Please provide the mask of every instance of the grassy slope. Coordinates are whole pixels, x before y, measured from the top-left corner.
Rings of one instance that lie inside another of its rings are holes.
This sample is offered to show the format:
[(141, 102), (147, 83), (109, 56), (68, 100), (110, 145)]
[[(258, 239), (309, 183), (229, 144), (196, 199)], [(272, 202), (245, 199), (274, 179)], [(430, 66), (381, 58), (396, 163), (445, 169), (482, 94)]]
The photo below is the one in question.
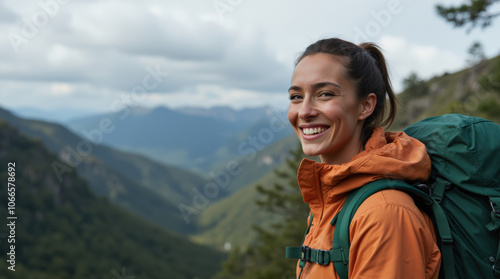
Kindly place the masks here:
[[(298, 138), (294, 135), (290, 135), (280, 140), (269, 145), (259, 152), (254, 147), (255, 153), (255, 157), (250, 157), (253, 155), (246, 155), (239, 159), (238, 160), (239, 164), (241, 167), (241, 172), (236, 176), (232, 177), (229, 185), (226, 190), (230, 193), (234, 193), (250, 184), (255, 183), (255, 182), (269, 173), (275, 168), (279, 166), (284, 162), (288, 155), (289, 150), (296, 147), (298, 143)], [(225, 163), (216, 166), (215, 170), (223, 170)]]
[[(255, 240), (256, 234), (251, 228), (254, 223), (268, 222), (274, 220), (274, 217), (258, 209), (254, 202), (259, 196), (255, 189), (256, 184), (260, 184), (267, 187), (273, 184), (279, 180), (274, 174), (273, 170), (283, 165), (284, 160), (289, 156), (288, 151), (296, 147), (299, 142), (295, 135), (291, 135), (266, 147), (262, 151), (257, 153), (254, 159), (250, 161), (244, 159), (240, 160), (241, 172), (239, 175), (232, 177), (230, 186), (226, 189), (234, 193), (229, 196), (219, 201), (212, 203), (196, 217), (197, 234), (192, 235), (192, 239), (198, 242), (222, 249), (226, 242), (239, 246), (247, 245)], [(272, 159), (272, 163), (268, 165), (264, 162), (266, 157)]]
[(253, 242), (256, 238), (256, 233), (252, 229), (252, 224), (261, 224), (276, 220), (273, 216), (261, 210), (256, 206), (255, 201), (259, 199), (259, 195), (255, 188), (258, 183), (266, 187), (273, 185), (279, 179), (272, 172), (262, 178), (257, 182), (251, 184), (230, 196), (208, 207), (198, 216), (197, 221), (198, 228), (202, 233), (193, 236), (192, 239), (199, 243), (210, 245), (221, 249), (227, 241), (233, 246), (246, 246)]

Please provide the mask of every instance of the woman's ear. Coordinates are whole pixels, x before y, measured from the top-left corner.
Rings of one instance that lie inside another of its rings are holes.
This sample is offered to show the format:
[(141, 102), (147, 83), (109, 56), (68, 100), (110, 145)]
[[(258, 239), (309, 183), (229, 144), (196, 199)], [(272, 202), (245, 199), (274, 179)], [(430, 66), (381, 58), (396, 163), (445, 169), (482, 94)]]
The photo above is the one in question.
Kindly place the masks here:
[(377, 98), (375, 94), (374, 93), (370, 93), (367, 97), (362, 100), (360, 104), (360, 109), (359, 120), (364, 120), (370, 116), (373, 112), (375, 108), (377, 102)]

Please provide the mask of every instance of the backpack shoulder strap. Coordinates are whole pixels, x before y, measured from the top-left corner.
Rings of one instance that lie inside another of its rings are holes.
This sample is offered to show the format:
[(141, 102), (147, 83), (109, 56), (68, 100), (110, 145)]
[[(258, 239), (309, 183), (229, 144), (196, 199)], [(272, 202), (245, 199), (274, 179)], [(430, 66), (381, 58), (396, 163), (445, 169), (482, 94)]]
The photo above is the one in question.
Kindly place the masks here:
[(313, 217), (312, 211), (309, 216), (309, 223), (302, 240), (302, 246), (298, 247), (293, 247), (287, 246), (286, 249), (286, 258), (291, 258), (300, 259), (299, 266), (301, 269), (299, 276), (300, 279), (303, 270), (307, 261), (304, 259), (306, 259), (306, 255), (304, 254), (308, 251), (305, 251), (303, 244), (306, 236), (309, 232), (312, 225)]
[[(491, 222), (485, 226), (490, 231), (496, 231), (500, 232), (500, 197), (496, 197), (490, 196), (489, 198), (489, 202), (492, 209), (491, 216)], [(496, 277), (500, 277), (500, 243), (499, 241), (499, 246), (498, 248), (496, 257), (494, 261), (493, 269)]]
[(392, 189), (403, 191), (411, 195), (417, 203), (429, 208), (433, 213), (439, 233), (441, 246), (443, 257), (443, 265), (445, 278), (454, 278), (454, 268), (452, 244), (452, 238), (447, 219), (438, 203), (433, 200), (429, 195), (405, 182), (400, 180), (383, 179), (381, 180), (373, 181), (354, 191), (349, 194), (341, 210), (336, 217), (332, 221), (332, 225), (336, 225), (334, 232), (332, 247), (334, 249), (339, 249), (345, 253), (347, 261), (341, 262), (334, 262), (335, 269), (341, 279), (348, 279), (348, 265), (350, 242), (350, 236), (349, 229), (351, 221), (358, 207), (371, 195), (381, 190)]

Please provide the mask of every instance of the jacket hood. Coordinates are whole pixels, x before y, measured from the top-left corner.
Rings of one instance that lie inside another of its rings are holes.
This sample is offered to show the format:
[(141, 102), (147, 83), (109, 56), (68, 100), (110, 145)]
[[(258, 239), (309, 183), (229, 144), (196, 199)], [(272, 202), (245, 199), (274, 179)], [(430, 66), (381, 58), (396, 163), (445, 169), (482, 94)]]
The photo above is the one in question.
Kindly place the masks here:
[(414, 181), (426, 181), (430, 174), (431, 162), (424, 144), (402, 132), (385, 132), (381, 127), (377, 127), (365, 146), (365, 150), (356, 155), (351, 161), (340, 165), (331, 165), (324, 163), (320, 163), (307, 159), (303, 159), (298, 170), (298, 181), (305, 203), (319, 203), (318, 197), (332, 199), (339, 197), (372, 181), (385, 178), (409, 180)]

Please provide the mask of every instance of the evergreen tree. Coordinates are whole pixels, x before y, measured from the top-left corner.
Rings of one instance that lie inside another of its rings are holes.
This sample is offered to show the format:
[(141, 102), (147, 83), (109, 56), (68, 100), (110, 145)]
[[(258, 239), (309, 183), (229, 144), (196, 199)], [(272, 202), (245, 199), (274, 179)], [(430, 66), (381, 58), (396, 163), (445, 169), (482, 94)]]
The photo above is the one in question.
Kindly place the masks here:
[(473, 66), (484, 60), (486, 57), (484, 53), (484, 49), (482, 45), (479, 41), (474, 41), (468, 50), (469, 58), (467, 61), (471, 66)]
[(487, 12), (494, 3), (500, 0), (468, 0), (469, 3), (458, 6), (445, 7), (441, 5), (436, 5), (437, 13), (447, 21), (452, 23), (456, 27), (461, 27), (469, 24), (471, 25), (468, 31), (470, 31), (478, 25), (482, 28), (489, 26), (494, 18), (500, 15), (500, 13)]
[(411, 72), (408, 77), (403, 80), (403, 82), (404, 90), (408, 90), (408, 91), (412, 92), (413, 95), (419, 96), (423, 96), (427, 94), (429, 89), (426, 82), (422, 79), (414, 72)]
[(296, 149), (290, 151), (291, 158), (286, 160), (286, 170), (275, 169), (275, 174), (283, 183), (276, 183), (271, 187), (265, 187), (257, 184), (257, 191), (264, 197), (255, 203), (262, 209), (279, 217), (279, 221), (266, 226), (258, 225), (252, 226), (258, 233), (258, 239), (256, 244), (245, 251), (238, 249), (233, 250), (228, 261), (223, 264), (223, 270), (214, 278), (221, 279), (246, 278), (258, 279), (295, 278), (295, 269), (297, 261), (285, 258), (285, 246), (295, 246), (301, 243), (306, 226), (309, 209), (308, 205), (304, 203), (297, 181), (297, 170), (303, 155), (300, 144)]

